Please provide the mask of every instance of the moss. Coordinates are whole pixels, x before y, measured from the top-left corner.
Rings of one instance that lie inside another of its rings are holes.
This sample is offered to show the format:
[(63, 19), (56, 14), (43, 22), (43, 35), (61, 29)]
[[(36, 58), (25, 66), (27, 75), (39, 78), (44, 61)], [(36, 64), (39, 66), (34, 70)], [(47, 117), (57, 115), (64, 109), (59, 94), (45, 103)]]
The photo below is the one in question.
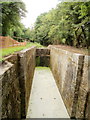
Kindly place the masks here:
[(45, 69), (49, 70), (51, 68), (47, 67), (36, 67), (36, 69), (41, 70), (47, 70)]
[(39, 66), (40, 64), (40, 56), (36, 57), (36, 66)]
[(42, 66), (45, 67), (43, 66), (48, 67), (50, 66), (50, 57), (44, 56), (37, 56), (36, 59), (36, 66)]

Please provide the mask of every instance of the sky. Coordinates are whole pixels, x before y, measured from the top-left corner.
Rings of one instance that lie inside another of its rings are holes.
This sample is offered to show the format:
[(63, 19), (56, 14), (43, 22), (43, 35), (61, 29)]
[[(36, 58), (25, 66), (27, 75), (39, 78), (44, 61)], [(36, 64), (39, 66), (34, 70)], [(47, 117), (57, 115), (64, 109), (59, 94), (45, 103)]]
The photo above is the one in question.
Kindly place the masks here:
[(47, 12), (53, 8), (55, 8), (58, 3), (58, 0), (21, 0), (25, 3), (27, 11), (25, 19), (24, 17), (21, 22), (28, 28), (28, 27), (32, 27), (35, 22), (36, 18), (42, 13)]

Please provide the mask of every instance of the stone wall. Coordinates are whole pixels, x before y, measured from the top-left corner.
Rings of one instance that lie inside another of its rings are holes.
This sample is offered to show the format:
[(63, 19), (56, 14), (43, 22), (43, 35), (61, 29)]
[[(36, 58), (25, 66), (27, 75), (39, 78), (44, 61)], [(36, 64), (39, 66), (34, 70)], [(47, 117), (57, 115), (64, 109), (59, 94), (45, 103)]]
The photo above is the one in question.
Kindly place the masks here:
[(31, 88), (33, 76), (34, 75), (35, 63), (36, 52), (36, 48), (35, 47), (31, 47), (33, 48), (21, 51), (18, 55), (19, 57), (19, 68), (20, 80), (19, 78), (20, 83), (21, 95), (21, 110), (22, 116), (21, 114), (22, 118), (25, 118), (27, 112), (29, 100)]
[(12, 55), (8, 57), (4, 60), (0, 66), (0, 97), (1, 113), (1, 118), (25, 118), (27, 112), (28, 104), (30, 93), (32, 83), (33, 73), (34, 75), (35, 64), (36, 48), (34, 47), (27, 49), (20, 52), (14, 55)]
[(2, 92), (2, 95), (0, 97), (0, 101), (2, 98), (1, 111), (2, 111), (1, 118), (20, 118), (21, 111), (20, 104), (21, 103), (20, 96), (20, 92), (19, 81), (19, 77), (17, 73), (16, 74), (16, 69), (14, 68), (16, 68), (14, 64), (10, 64), (12, 63), (6, 61), (6, 62), (3, 63), (1, 67), (0, 65), (0, 84), (1, 82), (0, 87), (1, 91), (0, 92)]
[(46, 48), (39, 48), (37, 49), (36, 50), (36, 66), (41, 66), (50, 67), (50, 49)]
[(80, 86), (79, 87), (78, 97), (76, 111), (76, 116), (78, 119), (79, 115), (81, 117), (82, 116), (86, 118), (90, 119), (90, 56), (84, 56), (84, 60), (83, 71), (81, 82)]
[[(49, 49), (37, 49), (34, 47), (31, 48), (27, 49), (15, 54), (8, 57), (4, 60), (0, 66), (0, 110), (2, 111), (2, 115), (0, 112), (2, 118), (25, 118), (27, 113), (29, 99), (33, 76), (34, 74), (35, 65), (35, 61), (36, 57), (40, 57), (39, 62), (43, 63), (45, 66), (49, 66), (49, 62), (50, 62), (50, 66), (60, 92), (66, 107), (71, 118), (90, 118), (90, 91), (89, 84), (90, 86), (89, 76), (90, 78), (90, 56), (88, 56), (71, 52), (55, 47), (50, 47), (50, 51)], [(49, 59), (47, 59), (43, 57), (47, 57)], [(45, 59), (44, 61), (42, 60)]]
[(88, 71), (90, 74), (90, 64), (89, 66), (88, 61), (90, 57), (90, 56), (86, 56), (84, 55), (71, 52), (58, 48), (54, 47), (51, 47), (50, 59), (50, 63), (51, 69), (56, 81), (58, 87), (64, 102), (69, 114), (71, 118), (87, 118), (90, 114), (88, 110), (88, 106), (90, 107), (89, 103), (90, 103), (90, 95), (88, 87), (89, 82), (88, 75)]

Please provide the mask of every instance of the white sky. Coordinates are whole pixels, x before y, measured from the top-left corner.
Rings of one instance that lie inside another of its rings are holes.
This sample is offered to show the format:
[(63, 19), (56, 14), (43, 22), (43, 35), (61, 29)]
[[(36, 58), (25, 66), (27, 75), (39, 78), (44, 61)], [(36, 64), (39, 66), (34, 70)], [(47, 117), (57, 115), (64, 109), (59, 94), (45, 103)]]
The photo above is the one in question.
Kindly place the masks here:
[(51, 9), (56, 7), (57, 3), (58, 5), (58, 0), (21, 0), (26, 4), (26, 8), (28, 12), (29, 13), (27, 13), (25, 18), (23, 18), (22, 23), (27, 27), (31, 27), (34, 23), (37, 17), (38, 16), (42, 13), (47, 12)]

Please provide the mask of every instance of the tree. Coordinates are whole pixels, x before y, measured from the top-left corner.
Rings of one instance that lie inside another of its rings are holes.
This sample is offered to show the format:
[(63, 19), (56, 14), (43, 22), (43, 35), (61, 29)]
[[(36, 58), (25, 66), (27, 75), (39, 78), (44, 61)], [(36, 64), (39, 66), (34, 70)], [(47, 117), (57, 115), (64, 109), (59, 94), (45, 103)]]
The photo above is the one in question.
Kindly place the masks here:
[(10, 30), (14, 28), (13, 27), (15, 28), (20, 26), (20, 22), (21, 18), (25, 16), (26, 11), (25, 4), (22, 2), (0, 2), (0, 4), (2, 8), (2, 35), (5, 36), (9, 34), (10, 34)]
[(77, 47), (87, 47), (87, 49), (90, 45), (90, 33), (89, 35), (90, 29), (90, 2), (60, 2), (55, 9), (53, 9), (46, 13), (44, 13), (37, 17), (35, 24), (34, 31), (34, 37), (35, 41), (37, 41), (44, 45), (55, 44), (64, 44)]

